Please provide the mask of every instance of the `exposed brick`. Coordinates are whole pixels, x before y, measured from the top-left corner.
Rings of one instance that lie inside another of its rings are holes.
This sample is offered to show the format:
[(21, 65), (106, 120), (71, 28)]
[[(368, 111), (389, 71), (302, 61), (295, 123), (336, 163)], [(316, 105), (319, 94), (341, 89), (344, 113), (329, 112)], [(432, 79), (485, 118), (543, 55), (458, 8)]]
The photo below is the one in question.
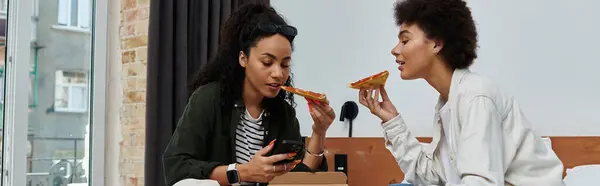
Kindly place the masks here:
[(121, 110), (122, 118), (120, 119), (126, 118), (145, 117), (145, 111), (146, 107), (145, 103), (137, 104), (128, 103), (124, 103)]
[(120, 27), (120, 36), (124, 38), (128, 38), (134, 36), (135, 32), (135, 25), (124, 25)]
[[(133, 112), (134, 114), (134, 105), (130, 104), (123, 104), (120, 111), (121, 115), (121, 121), (122, 123), (125, 118), (130, 118), (134, 117)], [(122, 131), (125, 132), (127, 131)]]
[(149, 0), (137, 0), (137, 4), (140, 6), (144, 6), (149, 5)]
[(122, 131), (142, 130), (145, 129), (145, 117), (133, 117), (129, 118), (125, 118), (121, 119), (122, 127), (121, 126)]
[(125, 94), (128, 92), (140, 92), (140, 94), (145, 94), (146, 86), (146, 78), (144, 77), (127, 77), (122, 80), (122, 83), (127, 87), (123, 89), (123, 93)]
[(146, 84), (147, 58), (147, 53), (149, 17), (150, 0), (120, 0), (121, 4), (119, 32), (119, 36), (121, 41), (121, 48), (122, 62), (121, 77), (123, 97), (120, 113), (121, 131), (122, 140), (119, 144), (120, 148), (119, 166), (120, 186), (144, 186), (144, 163), (145, 135)]
[(146, 99), (146, 95), (145, 91), (136, 91), (134, 92), (126, 92), (125, 96), (125, 100), (124, 103), (145, 103)]
[[(131, 63), (125, 63), (127, 64), (123, 64), (121, 70), (121, 77), (123, 78), (130, 77), (127, 74), (128, 69)], [(127, 89), (129, 87), (123, 87), (123, 90)]]
[(146, 86), (147, 80), (146, 78), (139, 78), (141, 79), (137, 79), (136, 88), (139, 90), (144, 90), (144, 91), (146, 90)]
[(137, 0), (121, 0), (121, 10), (126, 10), (135, 8), (137, 5)]
[(143, 19), (138, 21), (135, 23), (135, 34), (145, 34), (147, 35), (149, 27), (149, 20), (147, 19)]
[(149, 14), (150, 12), (149, 7), (141, 7), (139, 10), (139, 17), (137, 17), (141, 20), (145, 19), (149, 19)]
[[(135, 129), (123, 134), (124, 146), (125, 146), (131, 149), (124, 150), (120, 151), (124, 154), (134, 150), (135, 147), (143, 148), (145, 144), (145, 131), (141, 129)], [(135, 153), (131, 153), (128, 160), (132, 161), (139, 160), (143, 160), (144, 155), (143, 150), (143, 149), (138, 149), (139, 152), (141, 150), (141, 152)]]
[(134, 172), (134, 170), (135, 168), (133, 163), (131, 162), (125, 161), (121, 161), (120, 163), (119, 161), (119, 166), (118, 166), (122, 176), (127, 175), (130, 173)]
[(147, 46), (148, 39), (147, 35), (141, 35), (143, 36), (138, 36), (130, 38), (125, 39), (123, 45), (122, 49), (131, 49), (143, 46)]
[(122, 58), (122, 63), (130, 63), (135, 61), (136, 59), (136, 52), (134, 51), (125, 51), (124, 53), (123, 51)]
[(146, 104), (144, 103), (135, 103), (137, 104), (133, 104), (134, 108), (133, 113), (135, 118), (136, 117), (144, 117), (145, 115), (146, 109), (145, 111), (146, 107)]
[(138, 178), (136, 177), (130, 177), (129, 176), (127, 185), (130, 186), (128, 185), (133, 186), (138, 186)]
[(121, 173), (121, 181), (123, 186), (143, 186), (143, 182), (144, 174), (143, 176), (144, 170), (143, 171), (144, 167), (143, 161), (135, 160), (136, 161), (131, 161), (127, 160), (127, 161), (122, 162), (127, 165), (122, 167), (121, 168), (128, 171), (130, 173), (126, 174)]
[(141, 63), (137, 62), (135, 63), (131, 63), (123, 64), (123, 66), (122, 77), (126, 77), (135, 76), (145, 77), (147, 68), (145, 63)]
[[(144, 183), (144, 179), (140, 179), (139, 181), (138, 179), (138, 182), (140, 186), (144, 186), (145, 184)], [(136, 173), (141, 173), (143, 177), (144, 171), (145, 170), (140, 170), (142, 171), (136, 171)], [(142, 176), (141, 178), (143, 178)]]
[(138, 20), (139, 14), (139, 9), (131, 9), (133, 10), (128, 10), (124, 12), (125, 18), (125, 23), (133, 23)]
[(147, 59), (147, 49), (148, 51), (147, 47), (141, 47), (136, 49), (135, 48), (136, 55), (136, 59), (134, 60), (139, 61), (146, 61)]
[(125, 79), (124, 83), (127, 88), (131, 89), (131, 87), (134, 87), (133, 90), (140, 90), (137, 87), (138, 80), (135, 78), (125, 78)]

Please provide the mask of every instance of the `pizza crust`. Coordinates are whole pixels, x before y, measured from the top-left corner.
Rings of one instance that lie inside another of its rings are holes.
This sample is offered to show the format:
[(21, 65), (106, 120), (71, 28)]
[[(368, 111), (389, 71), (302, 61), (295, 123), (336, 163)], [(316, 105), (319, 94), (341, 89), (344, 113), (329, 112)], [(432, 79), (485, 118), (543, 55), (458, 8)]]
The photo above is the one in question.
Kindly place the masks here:
[(348, 84), (348, 87), (351, 88), (356, 89), (367, 88), (373, 85), (376, 86), (386, 85), (385, 84), (389, 75), (389, 73), (386, 69), (386, 71), (381, 72), (362, 79)]
[(291, 93), (296, 94), (300, 96), (302, 96), (308, 99), (314, 100), (326, 103), (329, 103), (325, 94), (319, 93), (314, 92), (301, 89), (287, 86), (281, 86), (282, 89)]

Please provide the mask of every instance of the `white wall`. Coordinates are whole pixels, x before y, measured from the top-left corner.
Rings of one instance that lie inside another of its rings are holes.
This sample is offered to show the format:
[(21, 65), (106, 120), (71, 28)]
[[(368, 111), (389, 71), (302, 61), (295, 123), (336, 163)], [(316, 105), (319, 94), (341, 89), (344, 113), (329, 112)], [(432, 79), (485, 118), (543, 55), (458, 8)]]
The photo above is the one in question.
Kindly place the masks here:
[[(492, 1), (469, 1), (479, 32), (479, 57), (471, 69), (492, 79), (518, 100), (540, 135), (564, 136), (583, 135), (600, 135), (600, 84), (600, 62), (598, 54), (600, 42), (600, 12), (593, 9), (600, 6), (600, 1), (584, 0), (561, 1), (523, 0), (496, 0)], [(404, 117), (412, 132), (418, 136), (431, 136), (434, 106), (437, 100), (438, 93), (423, 80), (407, 81), (401, 80), (390, 51), (395, 44), (398, 30), (393, 18), (393, 0), (383, 1), (350, 0), (338, 1), (305, 0), (301, 1), (271, 0), (272, 5), (293, 25), (298, 27), (300, 33), (296, 38), (296, 50), (293, 56), (293, 70), (297, 87), (328, 93), (332, 105), (338, 114), (343, 103), (349, 100), (357, 102), (357, 91), (345, 87), (348, 82), (388, 69), (391, 73), (387, 85), (391, 98)], [(366, 108), (359, 105), (360, 113), (355, 121), (353, 133), (354, 137), (370, 137), (381, 136), (379, 120), (370, 114)], [(310, 135), (312, 121), (305, 101), (298, 97), (298, 115), (303, 135)], [(328, 132), (328, 137), (345, 137), (348, 133), (347, 125), (337, 120)]]

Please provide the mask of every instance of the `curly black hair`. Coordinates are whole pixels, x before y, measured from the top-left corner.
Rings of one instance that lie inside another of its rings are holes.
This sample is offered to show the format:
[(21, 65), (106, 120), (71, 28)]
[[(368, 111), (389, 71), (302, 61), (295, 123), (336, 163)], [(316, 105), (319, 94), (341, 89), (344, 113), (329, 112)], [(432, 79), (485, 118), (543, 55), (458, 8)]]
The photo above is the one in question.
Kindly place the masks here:
[[(275, 34), (262, 32), (256, 33), (251, 33), (259, 22), (270, 22), (279, 25), (288, 25), (283, 17), (277, 13), (275, 9), (268, 5), (263, 3), (250, 3), (242, 6), (236, 11), (232, 13), (222, 27), (220, 34), (219, 44), (215, 58), (211, 60), (209, 64), (198, 73), (195, 80), (188, 86), (189, 96), (198, 88), (212, 82), (219, 82), (221, 89), (221, 99), (224, 107), (232, 105), (237, 99), (241, 99), (243, 86), (243, 82), (245, 78), (245, 70), (239, 63), (239, 52), (243, 50), (246, 55), (250, 55), (250, 49), (256, 46), (259, 40)], [(272, 107), (274, 102), (279, 106), (287, 101), (290, 105), (295, 106), (294, 97), (292, 94), (281, 90), (276, 97), (263, 99), (263, 107)], [(283, 85), (292, 86), (292, 74)], [(287, 38), (293, 46), (293, 38), (287, 37)]]
[(404, 23), (409, 24), (415, 24), (424, 31), (428, 38), (443, 41), (444, 45), (440, 52), (441, 56), (448, 64), (452, 69), (462, 69), (470, 67), (476, 57), (477, 59), (477, 33), (475, 23), (472, 17), (470, 9), (467, 6), (465, 1), (461, 0), (401, 0), (396, 3), (394, 8), (396, 24), (399, 26)]

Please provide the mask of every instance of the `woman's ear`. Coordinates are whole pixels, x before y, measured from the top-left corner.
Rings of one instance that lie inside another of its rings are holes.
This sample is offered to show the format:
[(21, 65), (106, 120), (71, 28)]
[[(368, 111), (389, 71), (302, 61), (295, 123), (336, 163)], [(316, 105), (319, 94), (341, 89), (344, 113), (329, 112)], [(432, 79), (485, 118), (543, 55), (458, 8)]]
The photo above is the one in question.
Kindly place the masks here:
[(245, 68), (247, 66), (248, 60), (248, 56), (246, 55), (245, 54), (243, 51), (240, 51), (239, 56), (239, 62), (241, 66)]
[(444, 44), (443, 41), (439, 40), (434, 40), (434, 45), (433, 50), (434, 54), (437, 54), (435, 55), (439, 54), (439, 53), (442, 49)]

